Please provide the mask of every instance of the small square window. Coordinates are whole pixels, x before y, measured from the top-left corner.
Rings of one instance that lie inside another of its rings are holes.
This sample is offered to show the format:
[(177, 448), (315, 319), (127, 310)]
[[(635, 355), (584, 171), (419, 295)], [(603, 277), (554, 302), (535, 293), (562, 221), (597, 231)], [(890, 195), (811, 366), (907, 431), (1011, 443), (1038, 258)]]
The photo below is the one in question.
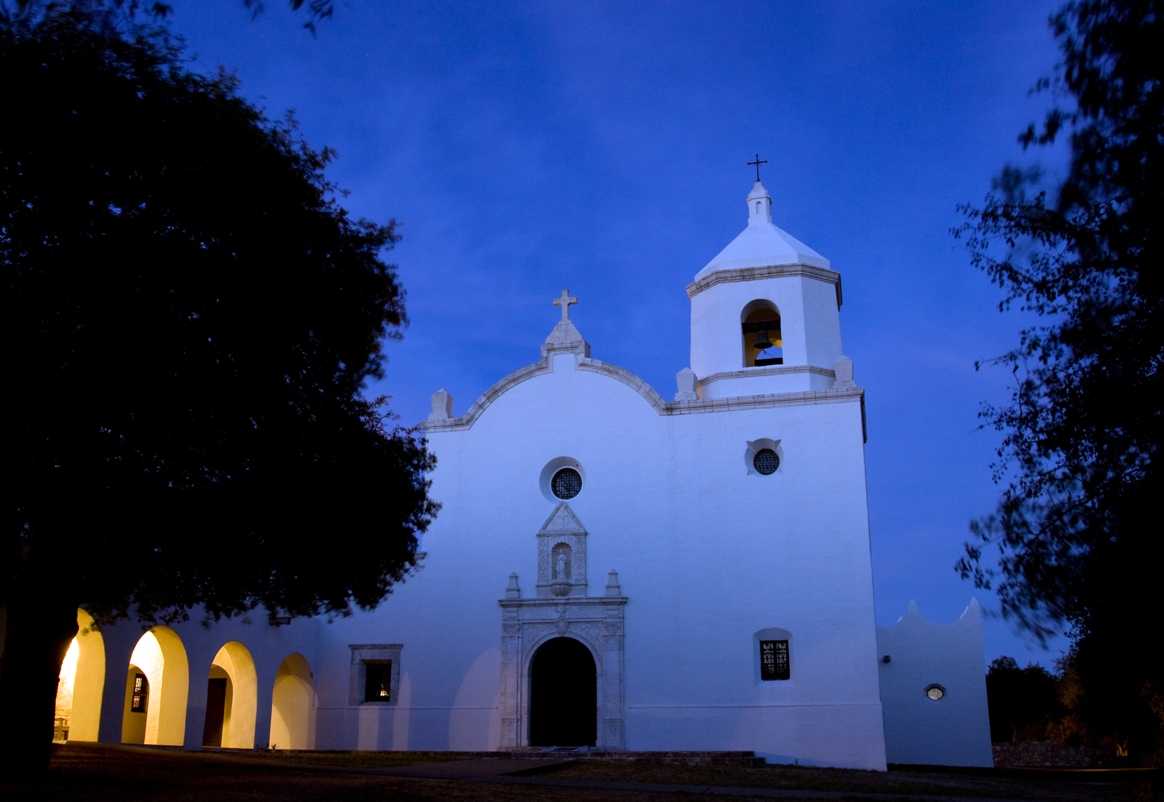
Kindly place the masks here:
[(391, 690), (392, 670), (392, 661), (374, 663), (365, 661), (365, 685), (364, 702), (390, 702), (392, 698)]
[(348, 703), (352, 705), (378, 704), (383, 705), (396, 705), (400, 696), (401, 644), (350, 644), (351, 664)]
[(761, 680), (765, 681), (790, 680), (789, 644), (787, 640), (761, 640), (760, 645), (760, 658)]

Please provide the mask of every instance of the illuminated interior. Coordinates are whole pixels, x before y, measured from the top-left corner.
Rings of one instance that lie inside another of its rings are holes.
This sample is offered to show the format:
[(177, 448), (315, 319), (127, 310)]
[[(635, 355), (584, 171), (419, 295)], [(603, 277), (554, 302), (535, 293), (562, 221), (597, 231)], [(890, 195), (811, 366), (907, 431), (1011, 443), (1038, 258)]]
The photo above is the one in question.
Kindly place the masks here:
[(243, 644), (233, 640), (224, 645), (214, 657), (209, 674), (206, 713), (203, 734), (203, 745), (250, 749), (254, 747), (257, 705), (257, 674), (252, 656)]
[(298, 654), (292, 654), (285, 659), (278, 670), (273, 689), (272, 714), (269, 744), (271, 749), (311, 749), (313, 745), (310, 735), (310, 715), (313, 696), (311, 671), (305, 658)]
[(186, 652), (179, 636), (169, 627), (155, 627), (142, 636), (133, 650), (126, 679), (126, 689), (123, 713), (122, 742), (180, 746), (184, 744), (186, 711), (189, 685), (189, 670)]
[(60, 669), (55, 709), (54, 741), (97, 741), (105, 671), (105, 651), (103, 638), (96, 629), (92, 617), (85, 611), (78, 608), (77, 617), (79, 631), (70, 644)]
[(745, 308), (741, 323), (743, 354), (745, 367), (753, 367), (783, 364), (782, 337), (780, 316), (774, 305), (766, 301), (754, 301)]

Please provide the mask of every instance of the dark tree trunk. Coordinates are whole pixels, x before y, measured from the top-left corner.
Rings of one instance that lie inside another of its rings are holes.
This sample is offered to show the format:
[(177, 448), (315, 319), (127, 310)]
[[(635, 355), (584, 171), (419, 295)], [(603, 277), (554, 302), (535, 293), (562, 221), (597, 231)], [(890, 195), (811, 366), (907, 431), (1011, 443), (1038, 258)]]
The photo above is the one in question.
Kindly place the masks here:
[(60, 600), (48, 581), (34, 583), (25, 581), (14, 583), (16, 592), (6, 601), (7, 625), (3, 653), (0, 657), (0, 777), (29, 777), (46, 772), (51, 754), (56, 694), (61, 664), (72, 640), (78, 632), (76, 604)]

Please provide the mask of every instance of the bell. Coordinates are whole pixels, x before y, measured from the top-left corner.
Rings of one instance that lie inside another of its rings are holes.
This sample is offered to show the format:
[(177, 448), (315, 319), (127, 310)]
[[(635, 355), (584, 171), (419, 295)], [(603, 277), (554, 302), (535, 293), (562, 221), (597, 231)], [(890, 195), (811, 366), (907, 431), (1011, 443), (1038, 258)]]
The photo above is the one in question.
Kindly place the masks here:
[(762, 331), (758, 333), (754, 346), (759, 352), (767, 349), (773, 347), (768, 337), (767, 331)]

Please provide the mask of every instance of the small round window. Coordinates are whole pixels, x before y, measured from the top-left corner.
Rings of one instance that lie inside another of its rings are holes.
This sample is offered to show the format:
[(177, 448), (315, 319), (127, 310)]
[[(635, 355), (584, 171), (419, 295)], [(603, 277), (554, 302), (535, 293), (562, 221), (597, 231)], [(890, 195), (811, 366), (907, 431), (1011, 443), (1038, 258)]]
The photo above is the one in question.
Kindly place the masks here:
[(773, 449), (765, 448), (757, 451), (753, 459), (753, 465), (756, 471), (763, 475), (772, 475), (779, 467), (779, 457)]
[(925, 693), (928, 698), (933, 701), (941, 700), (945, 696), (946, 692), (942, 686), (933, 683), (926, 688)]
[(551, 482), (551, 490), (557, 498), (565, 500), (572, 499), (580, 493), (582, 486), (582, 478), (578, 471), (571, 468), (562, 468), (553, 475)]

